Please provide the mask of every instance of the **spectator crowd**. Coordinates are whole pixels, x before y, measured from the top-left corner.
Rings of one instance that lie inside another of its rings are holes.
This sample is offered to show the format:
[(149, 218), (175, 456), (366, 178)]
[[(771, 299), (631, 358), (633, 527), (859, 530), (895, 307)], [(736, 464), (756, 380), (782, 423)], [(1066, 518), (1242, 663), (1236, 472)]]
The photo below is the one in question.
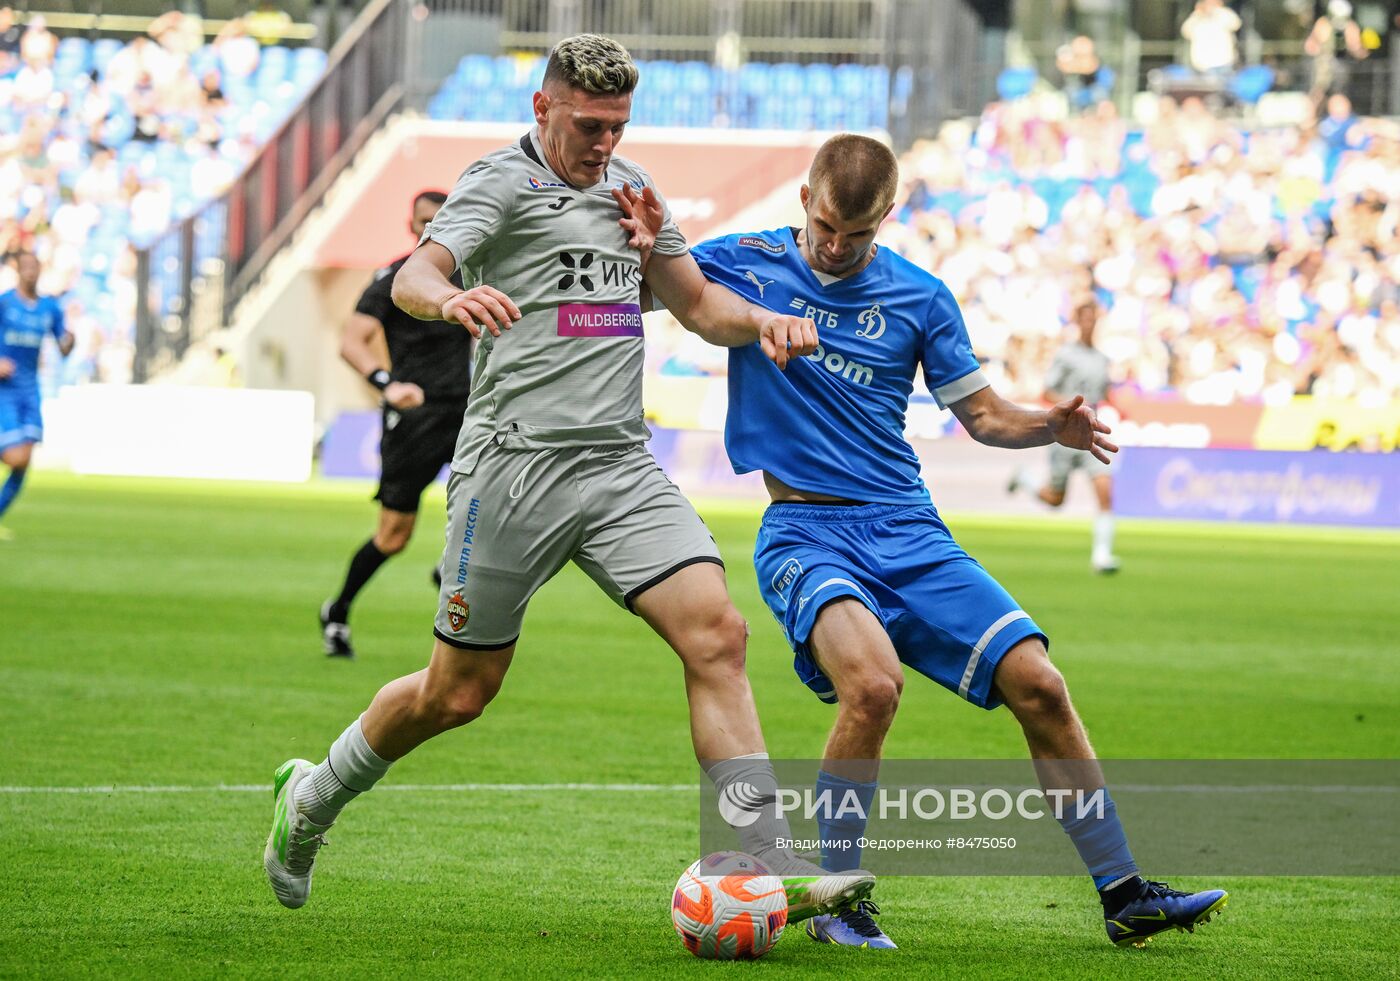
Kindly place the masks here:
[(1305, 126), (1247, 131), (1189, 99), (1179, 107), (1165, 98), (1153, 124), (1129, 130), (1105, 102), (1095, 114), (1062, 120), (1044, 118), (1031, 100), (989, 106), (976, 126), (953, 125), (905, 159), (910, 182), (883, 239), (944, 280), (961, 303), (975, 347), (986, 358), (1000, 388), (1019, 399), (1035, 398), (1076, 299), (1093, 292), (1106, 310), (1096, 341), (1115, 364), (1119, 383), (1144, 393), (1177, 393), (1190, 402), (1277, 401), (1302, 393), (1380, 402), (1400, 397), (1400, 129), (1394, 122), (1357, 118), (1344, 95), (1333, 95), (1319, 118)]
[[(243, 20), (233, 20), (208, 44), (200, 18), (172, 10), (130, 41), (55, 36), (40, 15), (19, 24), (10, 8), (0, 8), (0, 255), (7, 259), (19, 251), (35, 251), (43, 267), (40, 293), (63, 296), (68, 325), (78, 339), (74, 354), (65, 362), (47, 358), (46, 388), (74, 380), (125, 381), (131, 378), (136, 297), (134, 245), (144, 245), (221, 193), (299, 98), (324, 64), (323, 53), (295, 64), (289, 48), (262, 47)], [(0, 266), (0, 292), (13, 286), (14, 267), (8, 261)]]

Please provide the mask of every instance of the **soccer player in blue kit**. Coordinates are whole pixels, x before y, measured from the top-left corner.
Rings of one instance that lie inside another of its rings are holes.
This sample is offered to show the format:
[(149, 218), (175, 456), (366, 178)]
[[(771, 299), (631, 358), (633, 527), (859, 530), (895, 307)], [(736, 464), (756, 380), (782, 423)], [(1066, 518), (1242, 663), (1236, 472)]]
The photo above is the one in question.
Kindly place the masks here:
[[(43, 437), (38, 376), (38, 359), (44, 336), (51, 333), (65, 357), (72, 351), (75, 337), (65, 328), (62, 310), (56, 298), (39, 296), (37, 289), (41, 268), (37, 257), (30, 253), (21, 253), (17, 258), (18, 283), (16, 288), (0, 295), (0, 460), (10, 469), (7, 478), (0, 488), (0, 520), (4, 516), (20, 491), (31, 458), (32, 448)], [(9, 532), (0, 526), (0, 538), (9, 537)]]
[[(890, 149), (868, 137), (842, 133), (820, 147), (801, 195), (806, 226), (716, 238), (692, 249), (705, 275), (755, 303), (816, 321), (819, 347), (780, 372), (755, 344), (731, 349), (726, 444), (735, 472), (762, 471), (773, 504), (765, 511), (754, 554), (762, 596), (788, 636), (799, 678), (823, 701), (839, 703), (816, 788), (838, 802), (853, 790), (868, 814), (884, 739), (899, 703), (906, 665), (986, 710), (1005, 704), (1021, 725), (1044, 789), (1098, 790), (1104, 778), (1062, 676), (1047, 656), (1048, 638), (1027, 612), (950, 536), (920, 476), (919, 460), (904, 436), (906, 407), (920, 367), (932, 395), (981, 443), (1022, 449), (1055, 443), (1089, 452), (1105, 464), (1117, 449), (1081, 395), (1066, 399), (1047, 411), (1023, 409), (997, 396), (980, 370), (956, 302), (942, 282), (873, 240), (894, 203), (898, 165)], [(1141, 878), (1110, 797), (1104, 810), (1079, 819), (1073, 808), (1061, 821), (1099, 890), (1110, 941), (1141, 946), (1153, 934), (1175, 927), (1190, 929), (1225, 905), (1221, 889), (1187, 894)], [(895, 946), (870, 916), (879, 910), (867, 900), (846, 911), (810, 919), (806, 932), (817, 941), (872, 948)], [(864, 823), (841, 812), (836, 820), (819, 821), (824, 854), (827, 869), (858, 868)], [(803, 421), (793, 429), (772, 426), (774, 419)]]

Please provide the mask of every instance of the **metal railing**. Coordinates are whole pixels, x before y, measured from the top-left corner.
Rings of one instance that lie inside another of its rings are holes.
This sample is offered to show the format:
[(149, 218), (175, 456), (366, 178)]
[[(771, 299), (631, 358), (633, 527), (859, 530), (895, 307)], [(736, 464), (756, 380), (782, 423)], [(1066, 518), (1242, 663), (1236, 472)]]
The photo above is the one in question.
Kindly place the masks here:
[(408, 0), (374, 0), (331, 52), (326, 72), (223, 195), (137, 251), (136, 355), (132, 378), (140, 383), (177, 361), (189, 347), (229, 321), (234, 307), (256, 282), (356, 152), (402, 100)]
[(719, 44), (737, 43), (736, 55), (747, 60), (780, 61), (821, 60), (881, 64), (889, 9), (900, 0), (425, 0), (428, 11), (443, 18), (490, 19), (499, 23), (498, 44), (502, 50), (544, 53), (562, 37), (584, 32), (606, 34), (626, 46), (635, 58), (713, 61)]
[[(1181, 39), (1145, 41), (1130, 33), (1119, 41), (1098, 46), (1102, 62), (1115, 70), (1119, 108), (1127, 111), (1129, 99), (1138, 92), (1172, 90), (1161, 82), (1161, 72), (1169, 66), (1188, 64), (1188, 47)], [(1339, 79), (1326, 91), (1347, 94), (1359, 115), (1380, 116), (1400, 116), (1400, 49), (1387, 53), (1375, 53), (1363, 60), (1341, 59)], [(1302, 40), (1266, 40), (1254, 35), (1241, 38), (1241, 67), (1264, 64), (1275, 72), (1271, 91), (1314, 93), (1315, 60), (1305, 53)], [(1060, 77), (1054, 63), (1060, 42), (1043, 41), (1021, 47), (1045, 79), (1053, 84)], [(1199, 81), (1201, 90), (1218, 92), (1227, 101), (1228, 75)], [(1192, 91), (1191, 81), (1181, 85), (1184, 92)]]

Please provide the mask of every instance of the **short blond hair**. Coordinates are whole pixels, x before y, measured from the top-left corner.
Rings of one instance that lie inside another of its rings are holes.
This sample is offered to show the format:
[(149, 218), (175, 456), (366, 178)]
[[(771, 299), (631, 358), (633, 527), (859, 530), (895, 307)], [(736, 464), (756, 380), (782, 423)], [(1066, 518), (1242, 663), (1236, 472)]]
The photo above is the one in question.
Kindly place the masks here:
[(555, 80), (570, 87), (598, 95), (631, 93), (637, 85), (639, 72), (629, 53), (622, 45), (610, 38), (595, 34), (581, 34), (561, 40), (552, 50), (547, 64), (544, 80), (546, 85)]
[(819, 148), (809, 171), (808, 183), (812, 196), (831, 205), (842, 218), (849, 220), (881, 215), (893, 204), (898, 190), (899, 172), (898, 162), (892, 151), (883, 143), (870, 137), (846, 133), (831, 137)]

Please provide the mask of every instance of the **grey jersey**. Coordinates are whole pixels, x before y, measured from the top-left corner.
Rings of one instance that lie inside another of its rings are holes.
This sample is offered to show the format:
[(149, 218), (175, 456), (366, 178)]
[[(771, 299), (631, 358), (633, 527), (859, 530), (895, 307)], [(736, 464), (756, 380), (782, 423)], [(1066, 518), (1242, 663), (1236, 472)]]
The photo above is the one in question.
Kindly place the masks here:
[[(489, 285), (506, 294), (519, 308), (523, 317), (498, 338), (484, 332), (477, 351), (471, 397), (452, 466), (457, 472), (470, 473), (481, 450), (489, 441), (515, 447), (576, 446), (636, 443), (648, 439), (642, 408), (643, 335), (639, 303), (640, 257), (617, 222), (622, 215), (610, 191), (626, 182), (638, 188), (655, 185), (643, 169), (628, 160), (613, 156), (603, 180), (589, 189), (572, 188), (549, 168), (534, 129), (517, 143), (484, 156), (464, 173), (422, 237), (446, 247), (462, 269), (466, 285)], [(668, 209), (654, 251), (667, 255), (683, 255), (688, 248)]]
[(1049, 368), (1045, 383), (1046, 390), (1068, 397), (1082, 394), (1089, 405), (1097, 405), (1105, 400), (1110, 386), (1109, 369), (1109, 359), (1102, 352), (1081, 343), (1074, 343), (1061, 348), (1055, 355)]

